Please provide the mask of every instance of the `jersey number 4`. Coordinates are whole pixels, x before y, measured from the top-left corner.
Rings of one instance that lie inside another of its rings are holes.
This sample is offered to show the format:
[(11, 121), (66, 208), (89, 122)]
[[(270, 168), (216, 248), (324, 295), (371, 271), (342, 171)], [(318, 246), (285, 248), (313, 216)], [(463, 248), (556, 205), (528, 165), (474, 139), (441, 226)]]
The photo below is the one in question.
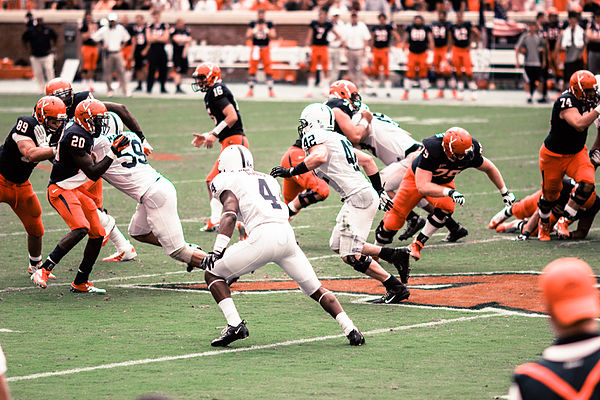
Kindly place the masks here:
[(261, 178), (258, 179), (259, 187), (259, 192), (262, 197), (266, 200), (271, 202), (271, 205), (273, 209), (280, 209), (282, 208), (277, 197), (273, 195), (273, 194), (270, 190), (265, 180)]

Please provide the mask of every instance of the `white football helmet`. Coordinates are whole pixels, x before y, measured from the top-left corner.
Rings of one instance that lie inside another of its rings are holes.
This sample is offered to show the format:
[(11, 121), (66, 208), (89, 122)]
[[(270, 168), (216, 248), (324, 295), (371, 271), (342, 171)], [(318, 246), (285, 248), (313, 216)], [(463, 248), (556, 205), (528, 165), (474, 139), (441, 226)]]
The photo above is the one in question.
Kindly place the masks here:
[(115, 137), (119, 135), (123, 132), (123, 123), (119, 116), (115, 112), (107, 112), (108, 122), (108, 128), (105, 133), (103, 132), (105, 136)]
[(218, 168), (219, 172), (235, 172), (247, 170), (253, 170), (253, 157), (250, 151), (246, 147), (239, 145), (230, 145), (223, 150), (219, 156), (218, 161)]
[(298, 132), (301, 138), (305, 133), (315, 129), (320, 129), (330, 131), (334, 131), (335, 117), (333, 111), (327, 105), (320, 103), (314, 103), (305, 107), (302, 112), (299, 120), (300, 124), (298, 127)]

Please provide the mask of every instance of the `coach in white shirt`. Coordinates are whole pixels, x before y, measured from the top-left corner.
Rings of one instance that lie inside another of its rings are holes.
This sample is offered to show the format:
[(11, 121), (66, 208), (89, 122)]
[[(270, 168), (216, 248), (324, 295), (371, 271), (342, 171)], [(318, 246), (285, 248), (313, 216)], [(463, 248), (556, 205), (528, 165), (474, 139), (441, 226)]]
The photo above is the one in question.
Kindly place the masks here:
[(365, 91), (365, 81), (363, 67), (364, 60), (366, 59), (366, 51), (371, 36), (368, 28), (363, 22), (358, 20), (358, 14), (356, 10), (352, 10), (350, 23), (345, 26), (345, 40), (347, 52), (348, 71), (350, 79), (361, 91)]
[(99, 29), (92, 37), (96, 42), (102, 42), (102, 49), (104, 50), (103, 65), (105, 79), (109, 97), (113, 95), (111, 82), (116, 71), (120, 84), (120, 88), (125, 96), (129, 96), (129, 92), (127, 86), (124, 61), (121, 51), (123, 44), (129, 40), (130, 36), (126, 29), (122, 25), (117, 23), (117, 13), (110, 13), (108, 16), (108, 24)]

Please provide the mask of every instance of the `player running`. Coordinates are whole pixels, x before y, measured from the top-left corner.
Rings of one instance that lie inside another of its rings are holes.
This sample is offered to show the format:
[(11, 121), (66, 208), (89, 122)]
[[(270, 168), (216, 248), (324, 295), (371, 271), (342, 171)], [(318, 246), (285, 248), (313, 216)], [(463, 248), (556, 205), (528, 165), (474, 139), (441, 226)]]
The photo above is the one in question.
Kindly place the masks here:
[(55, 155), (56, 149), (48, 146), (48, 139), (50, 135), (62, 133), (63, 127), (67, 120), (65, 105), (58, 97), (47, 96), (41, 98), (36, 104), (33, 116), (21, 116), (13, 126), (0, 149), (0, 203), (7, 203), (21, 221), (27, 233), (27, 244), (29, 256), (28, 272), (32, 275), (41, 263), (42, 239), (44, 232), (41, 216), (42, 210), (38, 198), (34, 192), (29, 178), (38, 163), (45, 160), (52, 160)]
[[(276, 180), (270, 176), (253, 170), (253, 157), (248, 149), (239, 145), (230, 146), (221, 153), (218, 160), (219, 175), (212, 181), (211, 186), (214, 196), (224, 205), (218, 234), (212, 252), (202, 261), (202, 268), (206, 268), (205, 279), (211, 293), (227, 320), (227, 327), (222, 331), (221, 336), (211, 342), (211, 346), (226, 346), (236, 340), (248, 337), (249, 333), (244, 321), (240, 318), (226, 281), (236, 278), (253, 271), (270, 262), (276, 263), (298, 284), (303, 292), (314, 300), (337, 321), (349, 340), (350, 345), (359, 346), (365, 343), (364, 337), (344, 311), (335, 296), (321, 285), (310, 263), (298, 245), (292, 228), (289, 224), (286, 208), (280, 198), (280, 187)], [(249, 233), (248, 241), (239, 242), (226, 249), (236, 225), (237, 215), (241, 215)]]
[[(377, 256), (395, 266), (402, 277), (408, 274), (408, 255), (403, 249), (379, 247), (365, 242), (370, 230), (371, 225), (378, 208), (387, 209), (390, 205), (389, 198), (383, 189), (377, 167), (372, 158), (359, 150), (354, 149), (346, 137), (333, 134), (334, 122), (333, 110), (318, 102), (305, 107), (300, 117), (299, 133), (303, 148), (308, 155), (304, 161), (291, 169), (280, 166), (273, 167), (271, 176), (287, 178), (313, 170), (339, 193), (344, 203), (337, 217), (330, 241), (330, 248), (342, 257), (343, 261), (358, 271), (383, 283), (388, 292), (376, 303), (397, 303), (408, 298), (410, 293), (404, 284), (383, 269), (372, 257)], [(359, 165), (363, 167), (371, 182), (371, 185), (360, 171)]]
[(98, 137), (107, 126), (107, 110), (103, 103), (95, 99), (82, 101), (76, 108), (73, 122), (64, 131), (59, 142), (50, 177), (50, 183), (47, 190), (48, 200), (72, 231), (63, 237), (41, 266), (31, 277), (32, 281), (42, 288), (46, 288), (49, 275), (53, 269), (71, 249), (87, 235), (89, 237), (84, 251), (83, 258), (70, 290), (76, 293), (105, 293), (104, 289), (96, 288), (88, 279), (101, 249), (105, 231), (100, 221), (94, 196), (89, 193), (89, 187), (101, 176), (128, 145), (129, 141), (126, 137), (118, 136), (111, 145), (111, 152), (98, 162), (94, 162), (91, 153), (94, 137)]
[[(248, 148), (249, 143), (244, 133), (242, 119), (238, 105), (232, 93), (222, 81), (221, 71), (218, 65), (206, 61), (197, 67), (193, 75), (192, 91), (196, 92), (200, 91), (205, 93), (204, 102), (208, 114), (214, 121), (216, 126), (210, 131), (202, 134), (194, 133), (193, 146), (198, 147), (204, 146), (209, 149), (213, 147), (214, 143), (218, 140), (221, 145), (221, 151), (231, 145), (241, 145)], [(200, 230), (209, 232), (215, 231), (220, 219), (222, 207), (220, 202), (212, 196), (210, 184), (218, 172), (218, 159), (206, 178), (206, 182), (210, 201), (211, 215), (205, 226)]]

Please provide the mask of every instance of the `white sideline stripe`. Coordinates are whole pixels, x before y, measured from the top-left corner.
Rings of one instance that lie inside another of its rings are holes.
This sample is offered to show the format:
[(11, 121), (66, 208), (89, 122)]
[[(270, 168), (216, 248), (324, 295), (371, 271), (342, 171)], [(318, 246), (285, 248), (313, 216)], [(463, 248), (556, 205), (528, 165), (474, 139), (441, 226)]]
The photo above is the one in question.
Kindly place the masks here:
[[(128, 361), (67, 370), (40, 373), (22, 376), (10, 377), (6, 380), (9, 382), (15, 382), (25, 380), (32, 380), (49, 377), (67, 375), (91, 371), (124, 367), (195, 358), (232, 353), (238, 353), (250, 351), (261, 350), (307, 343), (324, 341), (329, 339), (344, 338), (344, 334), (333, 335), (286, 341), (263, 345), (257, 345), (244, 348), (209, 351), (200, 353), (193, 353), (176, 356), (169, 356)], [(498, 313), (494, 314), (490, 314), (439, 320), (411, 325), (377, 329), (362, 333), (366, 336), (374, 335), (396, 331), (402, 331), (417, 328), (424, 328), (447, 324), (455, 322), (461, 322), (484, 318), (500, 316), (501, 314)]]
[(10, 329), (4, 328), (0, 328), (0, 333), (23, 333), (20, 331), (15, 331)]

